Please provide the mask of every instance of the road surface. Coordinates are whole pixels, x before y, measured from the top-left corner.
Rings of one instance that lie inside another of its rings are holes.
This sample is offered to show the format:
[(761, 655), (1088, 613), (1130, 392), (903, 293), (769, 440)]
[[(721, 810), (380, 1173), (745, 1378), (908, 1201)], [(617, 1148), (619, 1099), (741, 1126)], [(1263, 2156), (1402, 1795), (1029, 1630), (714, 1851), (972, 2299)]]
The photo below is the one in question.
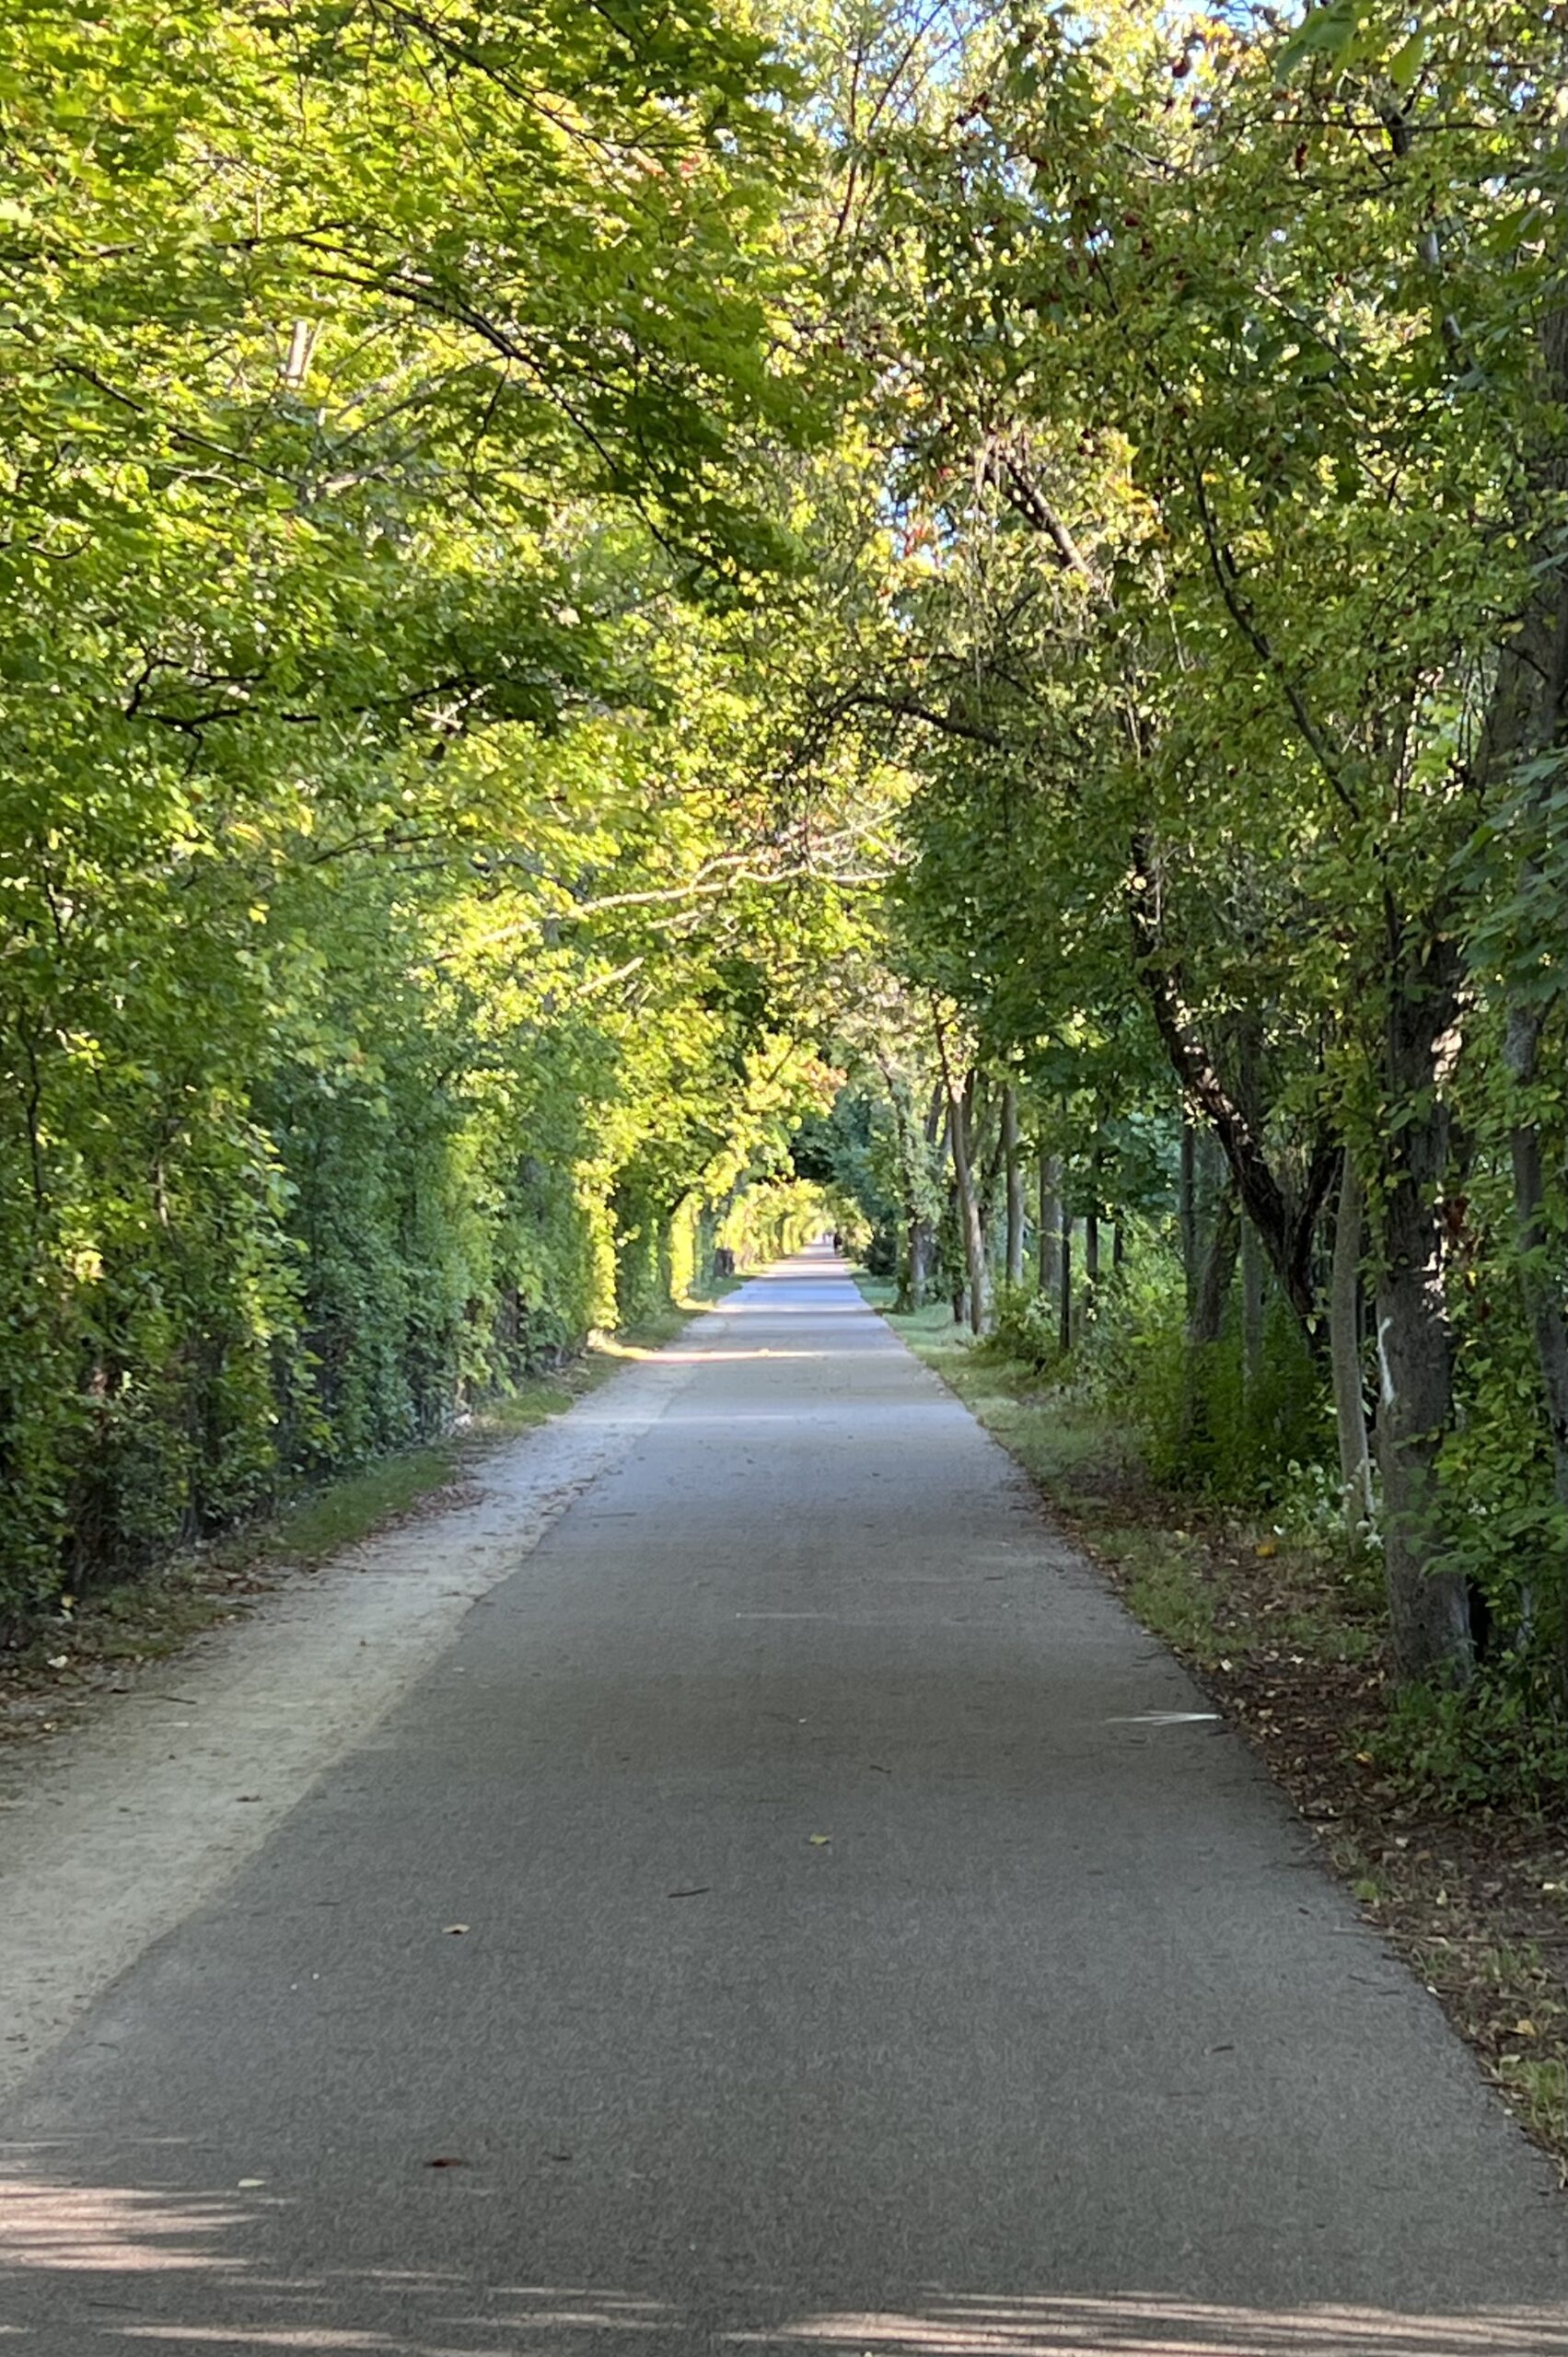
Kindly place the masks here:
[(662, 1400), (515, 1573), (474, 1604), (385, 1717), (313, 1782), (240, 1868), (121, 1975), (1, 2109), (0, 2357), (142, 2357), (142, 2352), (377, 2351), (398, 2357), (680, 2357), (689, 2351), (893, 2357), (1524, 2357), (1567, 2351), (1561, 2196), (1421, 1991), (1323, 1876), (1289, 1811), (1180, 1670), (1050, 1529), (1009, 1461), (862, 1302), (821, 1249), (745, 1288), (687, 1332)]

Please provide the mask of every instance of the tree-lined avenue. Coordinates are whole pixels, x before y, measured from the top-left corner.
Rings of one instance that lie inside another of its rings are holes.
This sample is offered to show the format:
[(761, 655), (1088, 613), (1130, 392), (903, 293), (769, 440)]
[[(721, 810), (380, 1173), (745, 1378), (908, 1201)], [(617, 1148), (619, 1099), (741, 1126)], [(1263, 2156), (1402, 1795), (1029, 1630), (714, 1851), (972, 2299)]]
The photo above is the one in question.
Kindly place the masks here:
[(1550, 2166), (1521, 2140), (1432, 2004), (1320, 1873), (1308, 1840), (1200, 1692), (1051, 1530), (1009, 1461), (863, 1304), (841, 1263), (820, 1247), (745, 1288), (687, 1332), (683, 1380), (364, 1742), (327, 1771), (234, 1880), (127, 1972), (7, 2108), (0, 2330), (20, 2357), (148, 2351), (377, 2351), (402, 2357), (765, 2349), (1108, 2357), (1539, 2357), (1561, 2350), (1562, 2255)]

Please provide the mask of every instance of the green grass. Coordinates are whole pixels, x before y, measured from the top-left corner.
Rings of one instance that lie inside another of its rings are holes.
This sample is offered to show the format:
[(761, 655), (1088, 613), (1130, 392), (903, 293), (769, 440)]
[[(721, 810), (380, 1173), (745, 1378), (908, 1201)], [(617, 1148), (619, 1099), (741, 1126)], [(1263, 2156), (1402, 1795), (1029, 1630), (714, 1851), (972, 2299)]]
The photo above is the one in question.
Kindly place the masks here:
[(741, 1281), (720, 1281), (712, 1295), (686, 1297), (658, 1309), (612, 1335), (595, 1335), (582, 1353), (552, 1374), (528, 1377), (476, 1411), (458, 1432), (436, 1443), (394, 1452), (301, 1497), (283, 1510), (251, 1541), (260, 1537), (266, 1556), (309, 1566), (320, 1563), (460, 1480), (477, 1457), (490, 1446), (518, 1436), (563, 1412), (619, 1372), (631, 1360), (652, 1353), (677, 1338), (686, 1326)]
[(1560, 2058), (1516, 2055), (1503, 2057), (1495, 2067), (1495, 2075), (1508, 2103), (1526, 2128), (1540, 2141), (1560, 2153), (1568, 2142), (1568, 2063)]
[[(433, 1492), (452, 1484), (460, 1470), (461, 1446), (457, 1439), (393, 1453), (306, 1493), (287, 1505), (250, 1538), (266, 1558), (313, 1567), (363, 1538), (371, 1529), (412, 1509)], [(244, 1534), (226, 1543), (246, 1551)]]
[(1129, 1534), (1118, 1551), (1119, 1566), (1129, 1578), (1129, 1601), (1135, 1615), (1147, 1628), (1204, 1667), (1216, 1666), (1226, 1650), (1216, 1621), (1217, 1598), (1213, 1584), (1202, 1576), (1196, 1547), (1175, 1534), (1143, 1531)]

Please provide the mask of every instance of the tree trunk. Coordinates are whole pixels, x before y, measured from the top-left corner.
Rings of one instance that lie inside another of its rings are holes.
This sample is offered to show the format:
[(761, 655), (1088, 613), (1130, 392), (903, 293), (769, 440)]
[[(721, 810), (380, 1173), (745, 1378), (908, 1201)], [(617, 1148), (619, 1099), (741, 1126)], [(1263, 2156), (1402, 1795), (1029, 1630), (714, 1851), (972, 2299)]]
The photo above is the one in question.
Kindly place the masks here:
[(1071, 1351), (1073, 1341), (1072, 1309), (1073, 1306), (1073, 1221), (1070, 1215), (1064, 1215), (1062, 1226), (1059, 1271), (1060, 1278), (1059, 1310), (1059, 1346), (1064, 1355)]
[(976, 1094), (976, 1075), (972, 1068), (960, 1092), (956, 1086), (944, 1027), (938, 1017), (935, 1022), (936, 1041), (947, 1097), (952, 1159), (968, 1281), (968, 1311), (970, 1326), (977, 1337), (984, 1332), (989, 1322), (990, 1286), (983, 1232), (971, 1158), (970, 1126)]
[(1265, 1292), (1264, 1287), (1264, 1260), (1258, 1234), (1249, 1218), (1242, 1220), (1240, 1231), (1240, 1256), (1244, 1396), (1250, 1425), (1260, 1392), (1263, 1376)]
[[(1562, 1273), (1554, 1261), (1548, 1217), (1540, 1130), (1521, 1112), (1510, 1132), (1516, 1239), (1520, 1255), (1520, 1284), (1534, 1341), (1551, 1438), (1557, 1495), (1568, 1505), (1568, 1306)], [(1522, 1093), (1534, 1082), (1543, 1016), (1516, 1008), (1509, 1016), (1504, 1051), (1510, 1075)]]
[[(1243, 1206), (1240, 1226), (1241, 1317), (1243, 1411), (1248, 1429), (1256, 1444), (1263, 1375), (1265, 1299), (1263, 1245), (1257, 1225)], [(1256, 1004), (1243, 1009), (1236, 1028), (1238, 1098), (1249, 1126), (1260, 1132), (1264, 1122), (1263, 1043), (1261, 1015)]]
[(909, 1223), (907, 1233), (904, 1276), (898, 1306), (905, 1314), (923, 1308), (930, 1282), (933, 1241), (932, 1223), (926, 1217), (917, 1216)]
[(968, 1282), (968, 1307), (970, 1327), (976, 1336), (983, 1334), (989, 1325), (991, 1287), (983, 1218), (974, 1179), (970, 1144), (970, 1126), (977, 1090), (976, 1074), (971, 1070), (961, 1096), (955, 1102), (953, 1138), (955, 1170), (958, 1179), (959, 1202)]
[[(1560, 1503), (1568, 1507), (1568, 1298), (1552, 1253), (1539, 1127), (1528, 1118), (1522, 1106), (1510, 1134), (1520, 1288), (1534, 1342), (1552, 1446), (1555, 1492)], [(1543, 1015), (1516, 1007), (1509, 1015), (1504, 1053), (1511, 1078), (1522, 1093), (1534, 1081)], [(1562, 1676), (1568, 1692), (1568, 1603), (1564, 1601)]]
[(914, 1233), (918, 1213), (918, 1186), (917, 1161), (906, 1084), (885, 1055), (879, 1061), (893, 1115), (905, 1230), (905, 1248), (896, 1272), (895, 1313), (905, 1313), (918, 1305), (914, 1295), (915, 1260)]
[(1225, 1309), (1236, 1269), (1241, 1226), (1234, 1190), (1227, 1186), (1220, 1196), (1194, 1301), (1188, 1339), (1194, 1352), (1217, 1342), (1223, 1332)]
[(988, 1307), (997, 1278), (1004, 1269), (1005, 1229), (997, 1213), (1002, 1191), (1005, 1149), (1005, 1134), (1000, 1095), (993, 1102), (983, 1099), (978, 1076), (974, 1085), (974, 1106), (970, 1127), (971, 1167), (975, 1174), (975, 1191), (987, 1271)]
[(1443, 1568), (1445, 1543), (1436, 1460), (1453, 1418), (1454, 1343), (1445, 1289), (1445, 1227), (1439, 1198), (1447, 1158), (1449, 1118), (1441, 1086), (1458, 1013), (1458, 970), (1451, 927), (1423, 923), (1416, 936), (1389, 908), (1391, 947), (1384, 1076), (1389, 1106), (1379, 1218), (1376, 1305), (1380, 1390), (1377, 1433), (1384, 1509), (1384, 1555), (1396, 1666), (1403, 1678), (1465, 1685), (1474, 1672), (1467, 1584), (1460, 1573)]
[(1091, 1209), (1085, 1217), (1085, 1276), (1087, 1292), (1091, 1296), (1098, 1284), (1099, 1276), (1099, 1225), (1098, 1213)]
[[(1475, 783), (1489, 794), (1522, 776), (1527, 789), (1510, 818), (1509, 838), (1519, 844), (1518, 897), (1522, 903), (1535, 900), (1561, 820), (1553, 804), (1563, 745), (1568, 744), (1568, 574), (1561, 560), (1561, 509), (1568, 481), (1568, 439), (1562, 432), (1562, 408), (1568, 401), (1568, 308), (1560, 291), (1539, 319), (1539, 368), (1541, 402), (1527, 459), (1527, 473), (1538, 502), (1538, 557), (1526, 610), (1502, 646), (1492, 703), (1472, 765)], [(1560, 895), (1541, 893), (1546, 937), (1518, 943), (1512, 963), (1503, 1056), (1517, 1097), (1510, 1134), (1516, 1236), (1520, 1254), (1519, 1276), (1551, 1432), (1556, 1495), (1568, 1505), (1568, 1307), (1549, 1207), (1540, 1132), (1528, 1106), (1545, 1011), (1536, 996), (1542, 958), (1559, 955)], [(1568, 147), (1561, 119), (1551, 136), (1559, 174)], [(1568, 1692), (1568, 1601), (1564, 1598), (1562, 1670)]]
[(1132, 842), (1127, 906), (1137, 969), (1162, 1045), (1189, 1106), (1202, 1112), (1229, 1167), (1240, 1202), (1255, 1226), (1282, 1290), (1315, 1357), (1321, 1354), (1323, 1342), (1313, 1281), (1312, 1257), (1318, 1217), (1339, 1160), (1337, 1151), (1321, 1133), (1314, 1142), (1304, 1178), (1299, 1185), (1275, 1172), (1264, 1146), (1261, 1105), (1250, 1109), (1227, 1088), (1185, 998), (1179, 961), (1161, 943), (1156, 914), (1160, 899), (1149, 844), (1141, 835)]
[(1225, 1306), (1235, 1271), (1239, 1238), (1239, 1222), (1234, 1188), (1227, 1184), (1215, 1201), (1214, 1221), (1192, 1295), (1186, 1325), (1181, 1429), (1184, 1446), (1194, 1449), (1208, 1432), (1207, 1353), (1221, 1338)]
[(1344, 1153), (1334, 1233), (1330, 1318), (1330, 1355), (1343, 1510), (1351, 1533), (1359, 1534), (1373, 1527), (1376, 1510), (1361, 1364), (1361, 1297), (1360, 1269), (1363, 1226), (1362, 1191), (1349, 1150)]
[(1050, 1298), (1059, 1290), (1062, 1236), (1062, 1213), (1060, 1193), (1061, 1167), (1058, 1158), (1049, 1154), (1043, 1146), (1040, 1150), (1038, 1181), (1037, 1264), (1039, 1293)]
[(939, 1083), (933, 1092), (924, 1120), (921, 1140), (922, 1157), (919, 1177), (911, 1186), (903, 1281), (899, 1306), (908, 1312), (924, 1306), (935, 1263), (936, 1240), (935, 1225), (929, 1207), (934, 1159), (940, 1140), (937, 1167), (947, 1159), (948, 1141), (944, 1119), (945, 1091)]
[(1016, 1088), (1010, 1083), (1005, 1088), (1003, 1103), (1003, 1132), (1005, 1179), (1005, 1271), (1008, 1284), (1021, 1288), (1024, 1279), (1025, 1196)]
[(1197, 1134), (1194, 1123), (1184, 1111), (1181, 1123), (1179, 1181), (1179, 1218), (1187, 1317), (1191, 1319), (1199, 1280), (1199, 1239), (1197, 1193)]

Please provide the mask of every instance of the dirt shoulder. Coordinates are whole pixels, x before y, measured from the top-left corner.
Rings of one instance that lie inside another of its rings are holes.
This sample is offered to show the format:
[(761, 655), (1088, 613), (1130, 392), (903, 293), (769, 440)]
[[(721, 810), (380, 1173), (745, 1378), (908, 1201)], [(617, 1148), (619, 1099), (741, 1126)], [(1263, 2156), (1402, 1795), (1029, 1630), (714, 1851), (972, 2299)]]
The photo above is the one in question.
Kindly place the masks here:
[[(110, 1598), (56, 1637), (56, 1657), (13, 1664), (9, 1706), (13, 1736), (0, 1756), (0, 2090), (23, 2076), (108, 1983), (210, 1895), (266, 1838), (335, 1757), (362, 1739), (498, 1582), (519, 1571), (558, 1515), (661, 1415), (691, 1377), (693, 1359), (620, 1342), (585, 1372), (578, 1395), (526, 1431), (460, 1435), (457, 1455), (403, 1469), (416, 1494), (312, 1570), (307, 1554), (195, 1566), (111, 1611)], [(340, 1524), (345, 1501), (323, 1492)]]
[[(1568, 1806), (1493, 1799), (1464, 1806), (1431, 1793), (1419, 1728), (1390, 1713), (1395, 1691), (1384, 1644), (1376, 1565), (1338, 1563), (1283, 1536), (1263, 1520), (1159, 1491), (1145, 1477), (1123, 1429), (1042, 1387), (1031, 1369), (968, 1346), (945, 1310), (889, 1318), (897, 1332), (948, 1384), (1030, 1476), (1055, 1516), (1102, 1570), (1139, 1620), (1175, 1651), (1287, 1792), (1366, 1917), (1439, 1999), (1522, 2128), (1554, 2156), (1568, 2188)], [(887, 1287), (863, 1280), (867, 1298), (887, 1316)]]
[(630, 1364), (668, 1344), (734, 1286), (730, 1280), (708, 1296), (688, 1298), (614, 1336), (598, 1336), (556, 1369), (532, 1376), (438, 1440), (389, 1454), (331, 1480), (308, 1486), (281, 1508), (204, 1544), (180, 1550), (161, 1564), (79, 1598), (66, 1594), (58, 1608), (0, 1639), (0, 1747), (52, 1736), (89, 1721), (107, 1701), (163, 1679), (198, 1638), (247, 1618), (264, 1599), (351, 1549), (469, 1501), (486, 1460), (498, 1449), (566, 1412)]

